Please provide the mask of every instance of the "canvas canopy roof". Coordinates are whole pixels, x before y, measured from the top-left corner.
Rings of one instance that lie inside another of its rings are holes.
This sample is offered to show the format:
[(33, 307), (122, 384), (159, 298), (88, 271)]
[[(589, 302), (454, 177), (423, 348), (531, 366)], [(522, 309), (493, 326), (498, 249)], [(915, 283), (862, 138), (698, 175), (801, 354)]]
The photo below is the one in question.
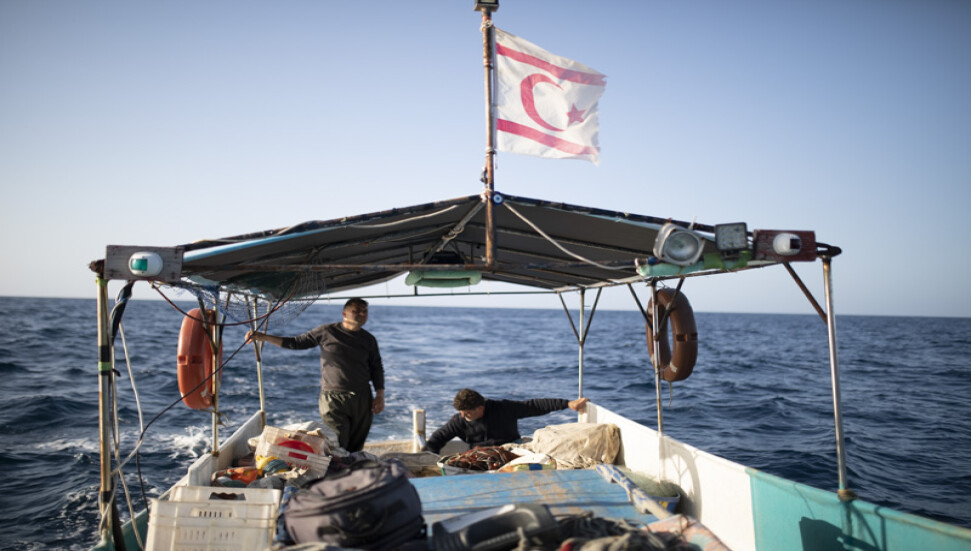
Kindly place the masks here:
[[(484, 266), (486, 251), (486, 210), (483, 198), (477, 195), (325, 221), (312, 221), (286, 228), (184, 245), (185, 257), (181, 273), (195, 283), (275, 296), (330, 293), (385, 281), (433, 262), (446, 262), (427, 271), (480, 271), (482, 279), (519, 284), (549, 290), (596, 286), (639, 278), (634, 259), (648, 257), (663, 219), (508, 196), (494, 202), (495, 264), (493, 271)], [(304, 289), (293, 294), (294, 285)]]
[[(312, 221), (280, 229), (183, 245), (185, 253), (181, 276), (196, 284), (277, 299), (307, 298), (382, 282), (424, 267), (424, 274), (444, 272), (449, 276), (480, 274), (482, 279), (557, 291), (619, 284), (643, 279), (649, 272), (652, 277), (676, 277), (699, 271), (732, 268), (722, 264), (701, 263), (688, 267), (664, 265), (646, 266), (659, 230), (668, 219), (497, 194), (493, 204), (495, 265), (486, 267), (487, 223), (485, 199), (477, 195), (325, 221)], [(717, 258), (710, 225), (693, 224), (693, 229), (703, 237), (705, 258)], [(690, 223), (674, 221), (686, 228)]]

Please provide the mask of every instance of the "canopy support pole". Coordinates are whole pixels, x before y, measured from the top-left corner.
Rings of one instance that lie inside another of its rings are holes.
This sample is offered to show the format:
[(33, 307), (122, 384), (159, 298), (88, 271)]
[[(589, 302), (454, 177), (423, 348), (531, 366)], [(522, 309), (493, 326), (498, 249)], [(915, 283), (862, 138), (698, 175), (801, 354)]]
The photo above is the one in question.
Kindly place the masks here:
[(836, 337), (836, 321), (833, 306), (832, 272), (831, 267), (831, 258), (823, 257), (823, 269), (826, 307), (827, 313), (826, 317), (828, 332), (831, 377), (838, 467), (838, 489), (837, 493), (841, 500), (848, 501), (856, 498), (855, 492), (848, 488), (846, 472), (846, 464), (841, 406), (838, 357)]
[(99, 374), (99, 431), (100, 477), (101, 481), (99, 497), (100, 521), (100, 536), (102, 541), (111, 541), (117, 550), (124, 551), (126, 547), (116, 500), (114, 475), (112, 469), (111, 439), (114, 414), (114, 354), (109, 315), (107, 288), (108, 281), (104, 277), (102, 264), (96, 280), (98, 286), (97, 305), (98, 370)]
[[(253, 343), (256, 360), (256, 367), (258, 382), (258, 387), (262, 428), (265, 428), (267, 423), (266, 415), (265, 394), (262, 370), (262, 341), (258, 341), (253, 338)], [(258, 300), (246, 298), (250, 308), (252, 322), (250, 324), (251, 330), (255, 332), (257, 330), (258, 304)], [(268, 315), (269, 314), (270, 304), (267, 302)]]
[(594, 300), (589, 317), (584, 326), (585, 298), (585, 293), (586, 289), (580, 289), (580, 303), (579, 326), (575, 325), (573, 321), (572, 316), (563, 298), (562, 293), (558, 293), (562, 305), (567, 316), (579, 345), (578, 372), (578, 398), (583, 396), (584, 344), (602, 292), (602, 288), (597, 288), (597, 293)]
[[(659, 366), (656, 360), (659, 352), (657, 348), (659, 341), (656, 339), (652, 341), (650, 340), (646, 343), (650, 348), (649, 360), (651, 359), (655, 374), (658, 427), (658, 434), (663, 433), (663, 425), (660, 389), (660, 381)], [(652, 304), (652, 314), (649, 316), (639, 299), (631, 284), (628, 283), (627, 286), (646, 324), (650, 324), (652, 319), (657, 319), (656, 296), (656, 280), (651, 280)], [(658, 335), (659, 331), (657, 327), (652, 326), (652, 330), (655, 335)]]
[(659, 317), (657, 291), (657, 279), (651, 280), (652, 308), (651, 317), (653, 324), (652, 328), (655, 338), (650, 344), (653, 350), (652, 361), (655, 377), (656, 402), (657, 408), (657, 429), (659, 440), (663, 437), (663, 420), (661, 390), (660, 361), (660, 356), (658, 335), (664, 325)]
[(580, 296), (579, 325), (580, 332), (578, 336), (578, 397), (583, 397), (583, 392), (584, 355), (584, 348), (587, 332), (584, 327), (585, 293), (585, 289), (580, 289)]
[[(659, 318), (657, 292), (657, 279), (652, 279), (650, 283), (652, 296), (650, 317), (642, 305), (632, 286), (628, 283), (628, 288), (631, 293), (642, 316), (647, 324), (652, 324), (652, 329), (655, 339), (647, 342), (651, 352), (650, 356), (655, 375), (656, 404), (657, 414), (658, 458), (658, 477), (663, 472), (664, 462), (663, 419), (661, 395), (661, 383), (659, 359), (659, 341), (657, 337), (660, 332), (660, 327), (665, 325)], [(678, 287), (678, 291), (684, 280), (682, 279)]]
[(111, 417), (111, 391), (113, 379), (112, 360), (112, 352), (110, 344), (110, 331), (108, 315), (107, 281), (99, 275), (97, 279), (98, 290), (97, 299), (97, 321), (99, 392), (99, 433), (100, 455), (100, 493), (99, 502), (102, 519), (101, 528), (101, 537), (103, 541), (110, 541), (114, 519), (106, 513), (114, 501), (114, 483), (112, 475), (110, 443)]
[(783, 264), (786, 269), (797, 285), (802, 291), (823, 321), (827, 323), (827, 316), (810, 291), (792, 267), (789, 262), (784, 262)]
[(210, 381), (204, 381), (204, 385), (211, 385), (212, 393), (211, 427), (212, 433), (212, 448), (210, 453), (213, 458), (219, 457), (219, 406), (218, 402), (221, 371), (219, 348), (221, 336), (217, 333), (218, 315), (216, 308), (218, 296), (214, 299), (213, 318), (210, 323), (207, 307), (200, 297), (199, 301), (201, 322), (209, 340), (211, 355), (211, 365), (215, 366)]

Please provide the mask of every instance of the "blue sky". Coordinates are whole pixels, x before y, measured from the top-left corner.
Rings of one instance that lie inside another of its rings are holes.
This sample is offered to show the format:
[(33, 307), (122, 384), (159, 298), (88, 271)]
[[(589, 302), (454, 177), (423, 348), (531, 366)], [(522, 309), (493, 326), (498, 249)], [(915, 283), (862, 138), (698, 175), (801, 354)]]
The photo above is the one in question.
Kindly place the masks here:
[[(480, 21), (469, 0), (413, 2), (244, 1), (90, 2), (8, 0), (0, 3), (0, 217), (0, 296), (95, 297), (94, 277), (86, 266), (110, 244), (171, 245), (479, 193), (485, 143)], [(601, 164), (499, 154), (495, 188), (504, 193), (711, 224), (744, 220), (751, 229), (815, 229), (818, 239), (844, 248), (832, 265), (838, 314), (971, 316), (971, 265), (966, 216), (971, 197), (971, 3), (960, 1), (588, 1), (504, 0), (495, 16), (496, 26), (607, 75), (607, 87), (599, 105)], [(697, 311), (812, 313), (805, 299), (781, 268), (687, 282), (685, 290)], [(547, 297), (470, 301), (479, 305), (560, 306)], [(820, 266), (798, 266), (799, 274), (822, 300)], [(601, 307), (633, 308), (628, 291), (619, 288)], [(135, 296), (154, 297), (145, 287)]]

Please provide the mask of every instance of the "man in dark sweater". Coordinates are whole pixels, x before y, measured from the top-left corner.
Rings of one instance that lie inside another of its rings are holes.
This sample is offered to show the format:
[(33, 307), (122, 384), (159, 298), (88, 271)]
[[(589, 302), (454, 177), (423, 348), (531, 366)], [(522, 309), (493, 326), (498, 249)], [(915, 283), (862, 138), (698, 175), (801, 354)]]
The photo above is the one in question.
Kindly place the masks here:
[[(323, 422), (337, 431), (340, 446), (349, 451), (358, 451), (362, 449), (372, 423), (373, 415), (381, 413), (385, 406), (385, 394), (383, 365), (375, 336), (362, 328), (368, 318), (368, 303), (359, 297), (347, 300), (343, 309), (341, 322), (322, 325), (300, 335), (290, 337), (276, 336), (253, 331), (247, 333), (246, 339), (266, 342), (288, 349), (308, 349), (319, 345), (321, 367), (319, 407)], [(373, 384), (374, 396), (370, 393)]]
[(439, 429), (435, 431), (427, 441), (427, 449), (437, 454), (450, 439), (457, 437), (471, 446), (492, 446), (516, 441), (521, 438), (518, 429), (518, 419), (528, 417), (543, 415), (551, 412), (568, 408), (581, 413), (585, 408), (588, 398), (580, 398), (570, 401), (558, 398), (536, 399), (522, 401), (485, 399), (482, 395), (472, 389), (461, 389), (455, 397), (453, 404), (458, 413)]

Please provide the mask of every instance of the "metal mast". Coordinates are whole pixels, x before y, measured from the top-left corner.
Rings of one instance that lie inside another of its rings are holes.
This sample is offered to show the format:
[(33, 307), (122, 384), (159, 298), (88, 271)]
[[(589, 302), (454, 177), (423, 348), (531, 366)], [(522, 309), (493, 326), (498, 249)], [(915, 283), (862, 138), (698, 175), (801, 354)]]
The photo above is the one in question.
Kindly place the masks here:
[(494, 72), (494, 52), (495, 36), (492, 18), (492, 13), (498, 9), (498, 0), (476, 0), (474, 9), (481, 12), (482, 21), (481, 28), (483, 39), (483, 60), (485, 83), (486, 139), (486, 161), (482, 176), (482, 181), (485, 186), (483, 197), (485, 203), (486, 231), (485, 242), (486, 246), (485, 257), (486, 270), (494, 270), (496, 265), (495, 250), (495, 240), (494, 207), (497, 199), (501, 200), (494, 192), (495, 129), (493, 92)]

